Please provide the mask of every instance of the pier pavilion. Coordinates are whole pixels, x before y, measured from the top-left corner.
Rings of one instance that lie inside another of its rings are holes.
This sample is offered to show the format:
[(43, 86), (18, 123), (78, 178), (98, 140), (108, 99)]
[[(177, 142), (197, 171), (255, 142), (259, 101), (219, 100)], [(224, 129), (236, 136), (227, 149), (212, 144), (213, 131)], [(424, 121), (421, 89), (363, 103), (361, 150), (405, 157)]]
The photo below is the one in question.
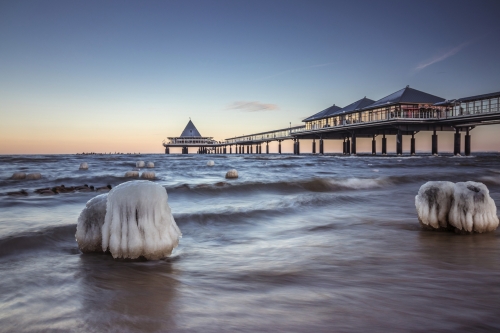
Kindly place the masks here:
[(198, 148), (198, 153), (208, 153), (218, 149), (221, 145), (211, 137), (203, 137), (190, 119), (185, 128), (179, 137), (168, 137), (169, 142), (163, 142), (163, 146), (165, 147), (165, 154), (170, 154), (170, 148), (175, 147), (182, 147), (182, 154), (188, 154), (188, 147), (194, 147)]

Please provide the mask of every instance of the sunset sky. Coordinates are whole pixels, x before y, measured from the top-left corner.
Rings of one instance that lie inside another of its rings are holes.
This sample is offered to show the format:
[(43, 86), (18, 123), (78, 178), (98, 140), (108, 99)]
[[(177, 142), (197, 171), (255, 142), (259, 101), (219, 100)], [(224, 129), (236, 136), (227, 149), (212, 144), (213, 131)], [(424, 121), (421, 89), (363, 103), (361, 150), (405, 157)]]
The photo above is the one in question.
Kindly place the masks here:
[[(116, 152), (162, 153), (162, 139), (180, 134), (190, 117), (202, 134), (220, 140), (230, 137), (298, 125), (302, 119), (334, 104), (344, 106), (365, 96), (377, 100), (408, 85), (414, 88), (448, 99), (500, 91), (500, 1), (277, 1), (65, 1), (0, 1), (0, 154)], [(473, 150), (500, 150), (499, 125), (477, 128), (471, 132)], [(430, 133), (418, 133), (416, 150), (430, 150)], [(440, 150), (452, 150), (451, 135), (440, 136)], [(359, 149), (370, 149), (369, 141), (360, 140)], [(340, 143), (331, 142), (327, 147), (340, 151)]]

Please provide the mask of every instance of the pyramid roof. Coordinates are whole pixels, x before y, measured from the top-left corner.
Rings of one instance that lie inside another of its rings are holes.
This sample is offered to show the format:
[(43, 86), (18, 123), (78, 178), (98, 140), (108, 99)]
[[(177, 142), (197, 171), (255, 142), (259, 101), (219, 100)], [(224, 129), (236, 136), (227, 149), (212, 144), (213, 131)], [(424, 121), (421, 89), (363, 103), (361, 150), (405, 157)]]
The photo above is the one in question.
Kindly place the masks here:
[(201, 135), (191, 120), (189, 120), (189, 121), (185, 128), (180, 136), (181, 137), (202, 137)]
[(334, 103), (334, 105), (315, 114), (303, 120), (303, 122), (315, 120), (323, 118), (332, 114), (341, 109), (341, 107), (337, 106)]
[(365, 109), (374, 109), (374, 108), (386, 106), (403, 103), (426, 103), (433, 104), (446, 100), (440, 97), (423, 92), (406, 86), (406, 87), (391, 94), (383, 98), (364, 108)]
[(336, 112), (335, 111), (335, 115), (348, 113), (360, 110), (368, 106), (369, 106), (375, 102), (374, 100), (365, 97), (361, 99), (356, 101), (341, 109)]

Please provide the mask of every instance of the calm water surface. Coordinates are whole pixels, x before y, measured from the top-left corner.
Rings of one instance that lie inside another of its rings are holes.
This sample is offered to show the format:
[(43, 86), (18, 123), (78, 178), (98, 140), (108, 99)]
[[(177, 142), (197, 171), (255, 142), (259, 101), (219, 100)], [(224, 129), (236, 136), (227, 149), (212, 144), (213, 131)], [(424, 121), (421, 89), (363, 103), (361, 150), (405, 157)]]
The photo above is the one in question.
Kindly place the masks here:
[[(487, 185), (494, 200), (500, 204), (500, 154), (479, 154), (473, 157), (363, 157), (267, 155), (126, 155), (80, 156), (66, 155), (0, 156), (0, 332), (269, 332), (430, 332), (500, 331), (500, 233), (468, 236), (421, 231), (413, 200), (420, 186), (428, 180), (481, 181)], [(33, 189), (58, 185), (117, 185), (128, 180), (122, 176), (134, 168), (137, 160), (154, 161), (158, 183), (167, 188), (170, 206), (183, 235), (179, 246), (167, 260), (148, 262), (115, 260), (108, 254), (80, 254), (74, 237), (77, 219), (86, 202), (97, 193), (70, 193), (44, 197), (33, 193)], [(43, 173), (40, 180), (8, 180), (17, 171)], [(240, 179), (228, 181), (224, 179), (225, 172), (233, 168), (238, 170)], [(30, 195), (19, 197), (6, 194), (25, 188)], [(78, 171), (79, 163), (89, 163), (89, 171)], [(215, 167), (206, 167), (207, 160), (215, 160)]]

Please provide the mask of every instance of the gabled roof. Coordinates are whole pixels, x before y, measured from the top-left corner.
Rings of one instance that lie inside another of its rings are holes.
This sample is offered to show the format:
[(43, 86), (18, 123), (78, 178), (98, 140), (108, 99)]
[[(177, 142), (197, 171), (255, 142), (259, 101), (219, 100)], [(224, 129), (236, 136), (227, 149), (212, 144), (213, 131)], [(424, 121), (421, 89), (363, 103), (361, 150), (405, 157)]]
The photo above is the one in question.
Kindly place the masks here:
[(352, 103), (336, 112), (335, 115), (349, 113), (360, 110), (374, 103), (375, 101), (365, 97), (361, 99), (353, 103)]
[(427, 103), (432, 104), (444, 101), (444, 99), (440, 97), (423, 92), (406, 86), (406, 87), (391, 94), (383, 98), (364, 108), (365, 109), (373, 109), (379, 107), (388, 106), (396, 104), (405, 103)]
[(315, 114), (303, 120), (303, 122), (311, 121), (323, 118), (328, 115), (330, 115), (341, 109), (341, 107), (339, 107), (334, 104), (334, 105)]
[(202, 137), (201, 135), (194, 125), (190, 119), (189, 121), (185, 128), (180, 136), (181, 137)]

